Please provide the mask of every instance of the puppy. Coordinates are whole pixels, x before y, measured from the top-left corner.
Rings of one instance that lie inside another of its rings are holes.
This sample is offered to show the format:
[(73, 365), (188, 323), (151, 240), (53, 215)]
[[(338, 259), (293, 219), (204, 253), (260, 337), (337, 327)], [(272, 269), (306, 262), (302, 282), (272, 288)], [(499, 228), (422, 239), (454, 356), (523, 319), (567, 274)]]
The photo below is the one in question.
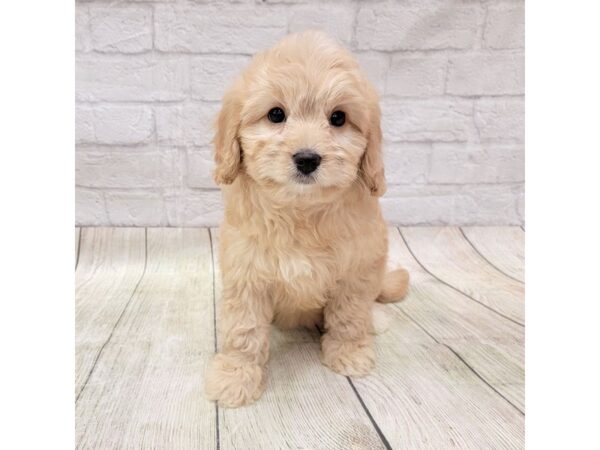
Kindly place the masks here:
[(325, 332), (321, 340), (321, 362), (341, 375), (364, 376), (374, 367), (374, 352), (372, 346), (372, 308), (375, 301), (386, 302), (397, 300), (404, 296), (408, 285), (408, 273), (402, 269), (386, 274), (387, 228), (382, 216), (378, 199), (386, 190), (381, 150), (380, 111), (376, 92), (350, 54), (322, 33), (313, 31), (288, 36), (273, 48), (257, 55), (225, 95), (216, 126), (215, 181), (224, 186), (225, 218), (220, 229), (220, 257), (223, 280), (223, 300), (220, 321), (220, 350), (208, 368), (205, 388), (208, 397), (226, 408), (246, 405), (258, 399), (264, 390), (269, 349), (269, 331), (271, 323), (286, 327), (322, 325)]

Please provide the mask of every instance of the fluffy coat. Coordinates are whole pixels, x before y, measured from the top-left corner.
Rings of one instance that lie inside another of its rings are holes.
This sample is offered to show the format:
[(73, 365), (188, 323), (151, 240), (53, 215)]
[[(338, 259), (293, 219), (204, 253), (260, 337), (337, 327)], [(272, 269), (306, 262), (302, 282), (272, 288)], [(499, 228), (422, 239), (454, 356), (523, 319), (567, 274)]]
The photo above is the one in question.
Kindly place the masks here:
[[(318, 31), (289, 35), (273, 48), (257, 55), (225, 95), (217, 121), (215, 140), (216, 181), (224, 187), (225, 217), (220, 229), (220, 257), (223, 280), (222, 312), (220, 319), (220, 350), (209, 366), (206, 377), (206, 392), (208, 397), (227, 407), (246, 405), (259, 398), (264, 389), (269, 348), (269, 331), (272, 323), (282, 327), (321, 325), (325, 332), (321, 339), (323, 364), (342, 375), (365, 376), (374, 366), (372, 311), (374, 301), (391, 302), (405, 296), (409, 276), (402, 268), (386, 274), (387, 248), (387, 228), (380, 211), (379, 198), (386, 190), (381, 150), (380, 112), (377, 94), (350, 53)], [(318, 169), (308, 177), (300, 177), (291, 159), (298, 150), (307, 148), (318, 153), (322, 159)], [(281, 107), (287, 116), (284, 123), (271, 123), (266, 116), (272, 107)], [(333, 111), (344, 111), (347, 123), (335, 128), (328, 121)]]

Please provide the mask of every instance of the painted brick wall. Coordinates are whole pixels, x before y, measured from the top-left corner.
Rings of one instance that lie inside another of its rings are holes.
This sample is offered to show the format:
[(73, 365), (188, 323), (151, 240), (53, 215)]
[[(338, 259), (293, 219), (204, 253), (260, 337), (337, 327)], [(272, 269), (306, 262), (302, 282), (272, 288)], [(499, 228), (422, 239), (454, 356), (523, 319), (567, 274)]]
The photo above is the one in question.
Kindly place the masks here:
[(79, 1), (76, 10), (76, 221), (80, 225), (156, 225), (189, 226), (218, 224), (222, 211), (221, 195), (212, 180), (211, 125), (225, 88), (254, 52), (270, 46), (289, 32), (321, 27), (349, 47), (358, 57), (381, 94), (389, 191), (382, 201), (387, 219), (394, 224), (521, 224), (523, 220), (524, 162), (524, 13), (523, 1), (486, 0), (314, 1), (309, 0), (185, 1), (181, 0)]

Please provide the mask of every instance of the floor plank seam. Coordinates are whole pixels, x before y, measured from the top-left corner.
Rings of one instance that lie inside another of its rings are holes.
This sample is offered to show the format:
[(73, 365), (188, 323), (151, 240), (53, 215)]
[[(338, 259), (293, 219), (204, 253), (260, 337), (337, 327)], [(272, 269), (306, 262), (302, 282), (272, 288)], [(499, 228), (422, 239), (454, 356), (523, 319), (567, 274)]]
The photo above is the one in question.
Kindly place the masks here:
[(400, 228), (396, 228), (404, 242), (408, 250), (417, 263), (421, 266), (422, 269), (436, 280), (468, 298), (493, 312), (502, 317), (522, 327), (526, 325), (516, 320), (511, 318), (500, 312), (488, 305), (478, 300), (442, 279), (437, 276), (426, 268), (424, 264), (417, 258), (415, 254), (410, 247)]
[(119, 324), (136, 293), (146, 272), (148, 256), (147, 235), (147, 228), (144, 228), (145, 253), (143, 270), (131, 294), (113, 327), (108, 337), (99, 350), (95, 358), (92, 366), (80, 390), (76, 397), (75, 401), (76, 405), (78, 401), (85, 389), (105, 348), (112, 338), (115, 330)]
[(524, 284), (524, 282), (516, 278), (505, 272), (494, 264), (488, 258), (484, 256), (468, 237), (464, 231), (462, 227), (459, 227), (460, 232), (468, 243), (479, 256), (483, 259), (491, 266), (499, 272), (505, 276), (521, 284)]
[(75, 272), (77, 269), (78, 265), (80, 256), (81, 248), (81, 243), (83, 231), (83, 228), (80, 228), (80, 230), (78, 238), (77, 252), (75, 266)]
[(524, 416), (524, 412), (520, 408), (514, 404), (500, 392), (482, 376), (465, 360), (461, 357), (459, 353), (446, 343), (439, 340), (433, 335), (416, 320), (398, 305), (394, 305), (397, 309), (422, 330), (438, 344), (442, 345), (452, 352), (469, 370), (487, 386), (508, 403), (514, 408), (522, 415)]
[(524, 411), (523, 411), (500, 392), (484, 378), (465, 360), (463, 358), (460, 354), (447, 344), (442, 343), (445, 347), (449, 349), (464, 365), (470, 369), (472, 373), (476, 376), (483, 382), (491, 389), (502, 398), (523, 416), (525, 415)]
[[(218, 346), (217, 340), (218, 336), (217, 329), (216, 306), (216, 283), (215, 276), (216, 268), (214, 254), (212, 234), (209, 227), (208, 230), (211, 253), (212, 284), (213, 304), (213, 313), (214, 335), (214, 351), (216, 355)], [(220, 450), (220, 434), (219, 411), (218, 403), (215, 401), (216, 439), (216, 450)]]
[(358, 400), (369, 419), (382, 442), (384, 446), (387, 450), (393, 450), (389, 442), (384, 434), (371, 414), (358, 391), (353, 383), (351, 378), (347, 376), (347, 379)]
[[(387, 439), (385, 435), (373, 417), (358, 391), (355, 386), (350, 376), (345, 376), (349, 383), (352, 389), (360, 404), (379, 437), (383, 444), (386, 450), (393, 450)], [(323, 329), (318, 325), (315, 325), (316, 329), (321, 336), (325, 333)]]

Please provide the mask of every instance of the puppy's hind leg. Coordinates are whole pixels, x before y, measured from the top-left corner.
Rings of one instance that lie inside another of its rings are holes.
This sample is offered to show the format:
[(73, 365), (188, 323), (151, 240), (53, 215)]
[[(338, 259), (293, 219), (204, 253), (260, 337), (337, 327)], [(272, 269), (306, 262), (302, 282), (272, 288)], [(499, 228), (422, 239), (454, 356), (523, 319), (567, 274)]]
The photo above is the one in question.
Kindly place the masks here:
[(409, 285), (409, 273), (405, 269), (401, 268), (387, 273), (384, 278), (382, 288), (377, 298), (377, 302), (382, 303), (390, 303), (400, 301), (406, 296)]
[(389, 307), (382, 304), (396, 302), (401, 300), (406, 296), (409, 285), (409, 273), (404, 269), (397, 269), (386, 274), (384, 278), (382, 289), (373, 306), (372, 312), (373, 318), (372, 334), (379, 335), (384, 333), (388, 330), (390, 323), (389, 313), (388, 310)]

